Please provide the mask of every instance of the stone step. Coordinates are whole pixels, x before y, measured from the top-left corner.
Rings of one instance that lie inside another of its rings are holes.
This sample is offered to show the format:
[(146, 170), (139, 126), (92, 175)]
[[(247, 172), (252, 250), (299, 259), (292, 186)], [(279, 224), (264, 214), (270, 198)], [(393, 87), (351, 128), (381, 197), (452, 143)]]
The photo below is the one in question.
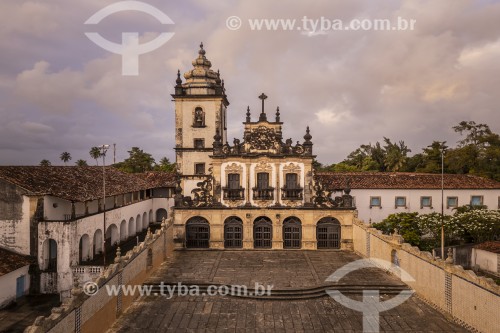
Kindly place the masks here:
[[(404, 290), (410, 290), (410, 288), (404, 284), (398, 285), (392, 284), (388, 285), (348, 284), (332, 284), (328, 285), (324, 285), (301, 288), (272, 289), (270, 293), (264, 293), (264, 295), (255, 295), (255, 289), (251, 288), (247, 288), (247, 293), (241, 295), (228, 293), (227, 296), (250, 299), (267, 300), (283, 300), (306, 299), (317, 298), (327, 296), (327, 290), (339, 290), (342, 294), (353, 295), (362, 295), (364, 290), (377, 290), (382, 295), (395, 295)], [(232, 290), (232, 285), (205, 283), (189, 283), (183, 282), (183, 285), (190, 289), (194, 286), (198, 286), (200, 294), (205, 295), (209, 286), (214, 285), (218, 287), (227, 287), (223, 290)], [(153, 286), (152, 294), (160, 294), (161, 291), (160, 284), (154, 283), (145, 283), (145, 285)], [(167, 287), (177, 286), (177, 283), (171, 283), (164, 282), (163, 292), (168, 294)]]

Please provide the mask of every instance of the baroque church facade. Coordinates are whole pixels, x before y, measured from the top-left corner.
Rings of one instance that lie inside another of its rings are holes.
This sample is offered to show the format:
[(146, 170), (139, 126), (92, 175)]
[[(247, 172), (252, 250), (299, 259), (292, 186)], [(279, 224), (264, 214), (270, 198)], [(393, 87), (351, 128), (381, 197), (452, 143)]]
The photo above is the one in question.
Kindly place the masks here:
[[(219, 73), (211, 69), (211, 63), (205, 56), (206, 52), (201, 43), (198, 57), (192, 62), (193, 68), (184, 74), (184, 83), (178, 70), (175, 92), (172, 96), (175, 103), (175, 146), (178, 177), (175, 192), (174, 225), (174, 240), (176, 248), (249, 249), (352, 249), (352, 224), (355, 217), (355, 209), (349, 189), (325, 190), (315, 177), (312, 165), (314, 160), (312, 136), (308, 127), (301, 142), (283, 138), (279, 107), (275, 113), (274, 119), (270, 120), (265, 108), (266, 94), (259, 95), (262, 105), (258, 119), (252, 120), (250, 109), (247, 109), (242, 138), (236, 139), (230, 144), (227, 137), (227, 108), (229, 103), (223, 81)], [(335, 192), (339, 193), (335, 198), (331, 195)]]

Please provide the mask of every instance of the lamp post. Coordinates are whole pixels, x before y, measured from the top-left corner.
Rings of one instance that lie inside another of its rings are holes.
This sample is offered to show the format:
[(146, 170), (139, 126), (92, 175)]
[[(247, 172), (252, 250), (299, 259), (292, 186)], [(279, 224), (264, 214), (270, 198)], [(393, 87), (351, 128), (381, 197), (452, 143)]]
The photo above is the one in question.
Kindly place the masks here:
[(103, 235), (103, 265), (106, 266), (106, 201), (105, 203), (106, 197), (106, 192), (105, 171), (105, 156), (107, 149), (108, 151), (109, 145), (106, 145), (106, 144), (99, 147), (101, 150), (101, 154), (103, 158), (103, 228), (104, 226)]
[(444, 239), (445, 241), (444, 232), (444, 152), (445, 148), (444, 146), (445, 142), (442, 143), (441, 156), (441, 257), (443, 261), (444, 259)]

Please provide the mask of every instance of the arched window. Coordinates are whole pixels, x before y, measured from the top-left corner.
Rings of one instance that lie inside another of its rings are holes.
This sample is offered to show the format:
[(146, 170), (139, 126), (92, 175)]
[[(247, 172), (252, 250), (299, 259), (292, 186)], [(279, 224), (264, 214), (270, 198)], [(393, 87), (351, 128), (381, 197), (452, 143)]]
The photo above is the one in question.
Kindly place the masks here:
[(194, 112), (193, 127), (204, 127), (205, 125), (205, 114), (202, 108), (200, 107), (196, 107)]
[(161, 208), (156, 211), (156, 222), (162, 222), (163, 217), (164, 218), (167, 219), (167, 210), (162, 208)]
[(120, 225), (120, 239), (121, 241), (125, 241), (126, 240), (128, 236), (127, 231), (127, 224), (126, 220), (122, 220), (121, 224)]
[(102, 235), (102, 231), (99, 229), (95, 231), (93, 239), (93, 247), (94, 249), (93, 254), (94, 258), (99, 254), (103, 252), (102, 248), (103, 242)]
[(132, 216), (129, 220), (128, 235), (130, 237), (135, 236), (136, 234), (136, 225), (133, 217)]
[(90, 249), (89, 244), (89, 237), (86, 233), (81, 237), (79, 247), (79, 261), (80, 263), (85, 262), (91, 259)]
[(340, 249), (341, 229), (340, 222), (336, 219), (331, 217), (326, 217), (318, 221), (316, 230), (317, 238), (317, 249)]
[(289, 217), (284, 220), (283, 225), (283, 236), (284, 248), (301, 248), (301, 222), (299, 218), (293, 217)]
[(224, 226), (224, 244), (225, 248), (242, 248), (243, 231), (242, 220), (237, 217), (230, 217), (225, 220)]
[(197, 216), (189, 219), (186, 224), (186, 248), (209, 248), (210, 232), (210, 227), (208, 222), (205, 218)]
[(119, 241), (118, 229), (116, 225), (115, 224), (111, 224), (106, 231), (105, 238), (106, 242), (106, 246), (107, 246), (106, 250), (111, 247), (118, 243)]
[(47, 239), (44, 243), (44, 249), (43, 255), (44, 261), (43, 265), (44, 265), (43, 269), (49, 271), (57, 272), (57, 243), (55, 240), (51, 239)]
[(271, 220), (267, 217), (258, 217), (254, 222), (254, 248), (272, 248), (272, 224)]

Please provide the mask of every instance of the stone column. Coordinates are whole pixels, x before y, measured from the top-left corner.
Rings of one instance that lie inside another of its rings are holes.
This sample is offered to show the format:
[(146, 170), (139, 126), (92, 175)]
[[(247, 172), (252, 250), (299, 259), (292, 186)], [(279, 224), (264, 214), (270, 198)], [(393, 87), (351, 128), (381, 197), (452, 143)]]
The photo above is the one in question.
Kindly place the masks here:
[(210, 222), (210, 248), (217, 249), (224, 249), (224, 230), (222, 218), (222, 213), (221, 215), (220, 210), (217, 214), (213, 213), (211, 216), (207, 217)]
[(276, 190), (276, 194), (275, 203), (277, 204), (281, 204), (281, 189), (280, 178), (280, 171), (279, 169), (280, 163), (275, 163), (276, 171), (276, 184), (275, 182)]
[[(250, 201), (251, 189), (250, 185), (251, 185), (250, 181), (251, 177), (251, 167), (250, 169), (251, 164), (250, 163), (246, 163), (246, 190), (245, 201), (245, 205), (249, 206), (251, 205)], [(252, 234), (253, 236), (253, 231)]]
[(273, 232), (272, 249), (283, 249), (283, 232), (282, 234), (283, 229), (283, 225), (281, 219), (281, 215), (277, 212), (274, 219), (273, 228)]
[(252, 249), (254, 248), (253, 229), (253, 223), (252, 216), (250, 213), (246, 213), (245, 218), (243, 221), (243, 248), (246, 249)]

